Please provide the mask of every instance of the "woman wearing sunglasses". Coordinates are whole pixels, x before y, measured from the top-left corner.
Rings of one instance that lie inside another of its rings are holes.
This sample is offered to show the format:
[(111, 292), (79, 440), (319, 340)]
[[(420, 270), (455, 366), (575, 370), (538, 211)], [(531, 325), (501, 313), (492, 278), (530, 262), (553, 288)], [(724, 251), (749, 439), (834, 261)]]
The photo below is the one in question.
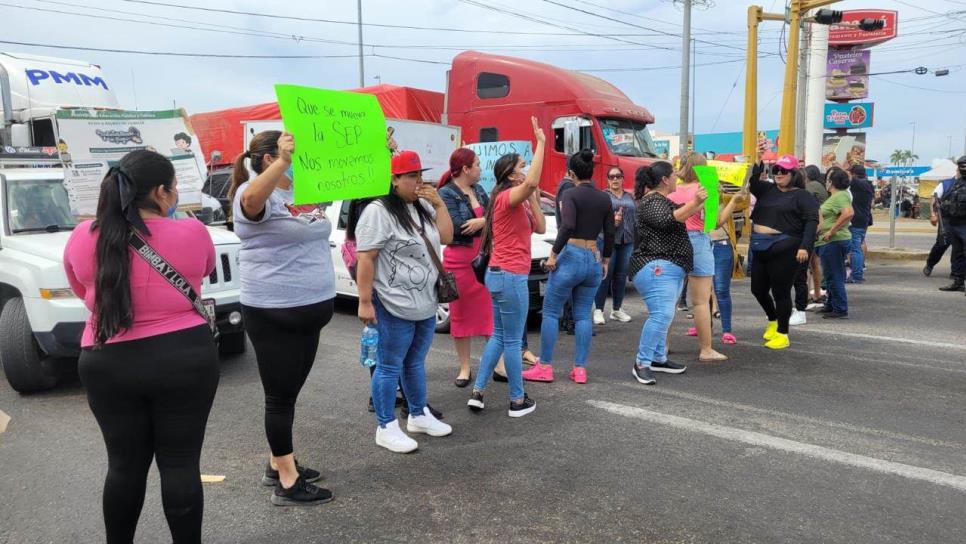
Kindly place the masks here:
[[(614, 215), (615, 235), (612, 255), (607, 275), (601, 283), (596, 294), (596, 307), (593, 318), (595, 324), (601, 325), (605, 322), (603, 310), (608, 295), (613, 295), (612, 311), (609, 318), (623, 323), (632, 321), (632, 317), (622, 310), (622, 304), (626, 288), (629, 263), (634, 244), (634, 219), (636, 212), (636, 205), (632, 194), (624, 190), (625, 177), (622, 170), (616, 166), (610, 168), (607, 174), (608, 189), (607, 193), (610, 198)], [(602, 237), (598, 237), (598, 250), (603, 252), (604, 241)]]
[(749, 183), (751, 192), (757, 199), (751, 218), (754, 224), (750, 247), (753, 257), (751, 290), (769, 319), (763, 335), (765, 346), (771, 349), (783, 349), (789, 346), (788, 330), (792, 307), (791, 289), (798, 267), (808, 260), (814, 246), (818, 222), (818, 206), (814, 197), (805, 190), (805, 176), (800, 169), (799, 160), (792, 155), (783, 155), (772, 168), (773, 181), (760, 179), (765, 167), (762, 162), (757, 163), (752, 170)]

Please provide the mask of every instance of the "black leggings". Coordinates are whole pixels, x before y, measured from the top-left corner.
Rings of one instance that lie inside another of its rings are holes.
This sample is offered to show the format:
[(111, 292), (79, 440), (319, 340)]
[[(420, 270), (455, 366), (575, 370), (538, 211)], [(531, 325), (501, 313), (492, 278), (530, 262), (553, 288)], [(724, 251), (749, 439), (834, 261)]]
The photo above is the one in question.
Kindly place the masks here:
[(755, 251), (752, 262), (751, 281), (751, 290), (770, 321), (778, 320), (778, 332), (787, 334), (789, 329), (789, 321), (792, 311), (791, 289), (800, 265), (795, 257), (801, 244), (801, 239), (792, 237), (775, 243), (767, 251)]
[(334, 298), (314, 304), (289, 308), (262, 309), (243, 305), (242, 312), (248, 334), (254, 348), (265, 397), (265, 412), (264, 421), (267, 439), (273, 456), (280, 457), (293, 453), (292, 428), (297, 397), (313, 365), (318, 347), (321, 329), (332, 319), (334, 308)]
[(807, 307), (809, 298), (809, 292), (808, 275), (810, 267), (808, 260), (804, 263), (798, 263), (796, 259), (797, 267), (793, 284), (794, 290), (794, 307), (799, 311), (805, 311)]
[(205, 325), (148, 338), (105, 345), (99, 349), (84, 349), (80, 356), (78, 369), (92, 411), (102, 431), (108, 454), (108, 469), (103, 492), (103, 510), (108, 544), (133, 542), (144, 499), (147, 474), (154, 457), (159, 468), (163, 508), (174, 543), (201, 543), (203, 499), (199, 462), (207, 420), (219, 380), (218, 355), (208, 327)]

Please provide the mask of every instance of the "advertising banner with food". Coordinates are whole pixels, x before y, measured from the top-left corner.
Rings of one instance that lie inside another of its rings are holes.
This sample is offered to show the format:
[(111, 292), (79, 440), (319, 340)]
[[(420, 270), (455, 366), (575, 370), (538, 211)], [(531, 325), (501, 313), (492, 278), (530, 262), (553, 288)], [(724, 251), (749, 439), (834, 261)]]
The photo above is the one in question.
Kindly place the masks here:
[(824, 113), (824, 129), (854, 129), (869, 128), (873, 126), (873, 117), (874, 105), (870, 102), (861, 102), (857, 103), (826, 103)]
[(853, 50), (829, 49), (827, 60), (826, 98), (833, 101), (864, 99), (868, 97), (870, 62), (870, 50)]
[(864, 164), (865, 160), (866, 140), (866, 133), (851, 133), (843, 135), (835, 134), (823, 134), (822, 165), (823, 171), (835, 166), (846, 168), (854, 164)]

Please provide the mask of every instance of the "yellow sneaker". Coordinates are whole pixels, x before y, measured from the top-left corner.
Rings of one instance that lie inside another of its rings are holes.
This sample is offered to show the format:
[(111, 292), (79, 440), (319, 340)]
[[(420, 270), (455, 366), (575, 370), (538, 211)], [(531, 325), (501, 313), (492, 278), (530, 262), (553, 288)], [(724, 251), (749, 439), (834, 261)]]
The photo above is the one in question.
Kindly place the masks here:
[(787, 334), (775, 332), (772, 338), (765, 343), (764, 346), (770, 349), (776, 350), (788, 348), (790, 346), (790, 342)]
[(769, 321), (763, 334), (762, 337), (765, 341), (770, 340), (777, 334), (778, 321)]

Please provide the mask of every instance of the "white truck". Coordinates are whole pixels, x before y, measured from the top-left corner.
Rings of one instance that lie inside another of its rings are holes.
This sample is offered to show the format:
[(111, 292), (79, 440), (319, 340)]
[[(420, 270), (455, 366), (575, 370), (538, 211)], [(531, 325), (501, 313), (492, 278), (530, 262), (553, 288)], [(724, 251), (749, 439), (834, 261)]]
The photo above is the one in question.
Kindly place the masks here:
[[(63, 251), (71, 230), (80, 221), (72, 215), (57, 146), (55, 115), (58, 108), (76, 107), (117, 109), (117, 100), (98, 66), (76, 61), (0, 53), (0, 86), (4, 123), (0, 143), (0, 364), (10, 385), (21, 394), (53, 387), (64, 364), (75, 364), (80, 351), (80, 336), (89, 313), (82, 302), (70, 291), (63, 265)], [(238, 254), (241, 245), (236, 235), (223, 228), (208, 227), (218, 255), (216, 270), (203, 283), (201, 296), (214, 299), (221, 336), (219, 350), (224, 355), (244, 352), (246, 344), (239, 303)]]

